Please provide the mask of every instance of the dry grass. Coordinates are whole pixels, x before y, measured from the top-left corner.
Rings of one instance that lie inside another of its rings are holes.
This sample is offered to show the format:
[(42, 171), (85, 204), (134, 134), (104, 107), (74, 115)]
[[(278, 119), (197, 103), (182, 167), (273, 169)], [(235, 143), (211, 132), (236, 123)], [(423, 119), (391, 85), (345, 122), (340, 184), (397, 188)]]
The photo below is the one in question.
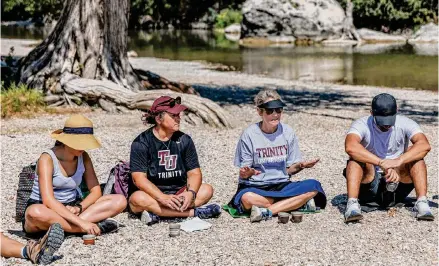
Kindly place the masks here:
[(44, 101), (44, 96), (42, 92), (28, 88), (26, 85), (22, 84), (17, 85), (14, 83), (6, 89), (2, 86), (1, 97), (1, 117), (4, 118), (20, 117), (31, 118), (43, 114), (64, 114), (79, 113), (90, 112), (92, 108), (86, 107), (48, 107)]
[(2, 86), (1, 97), (1, 114), (2, 118), (7, 118), (15, 116), (33, 117), (35, 114), (49, 111), (46, 106), (42, 92), (28, 88), (26, 85), (22, 84), (17, 85), (14, 83), (6, 89)]

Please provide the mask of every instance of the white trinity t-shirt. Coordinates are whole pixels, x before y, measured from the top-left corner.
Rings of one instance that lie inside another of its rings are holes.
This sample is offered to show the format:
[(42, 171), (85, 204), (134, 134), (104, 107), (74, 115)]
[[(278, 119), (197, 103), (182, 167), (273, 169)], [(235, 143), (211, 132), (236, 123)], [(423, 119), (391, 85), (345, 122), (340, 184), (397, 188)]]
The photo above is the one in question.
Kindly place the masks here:
[(361, 139), (361, 144), (369, 151), (382, 159), (395, 159), (402, 155), (407, 150), (411, 138), (418, 133), (422, 133), (420, 126), (412, 120), (404, 116), (397, 115), (394, 126), (386, 132), (382, 132), (374, 122), (373, 116), (369, 116), (363, 117), (353, 122), (347, 134), (357, 134)]

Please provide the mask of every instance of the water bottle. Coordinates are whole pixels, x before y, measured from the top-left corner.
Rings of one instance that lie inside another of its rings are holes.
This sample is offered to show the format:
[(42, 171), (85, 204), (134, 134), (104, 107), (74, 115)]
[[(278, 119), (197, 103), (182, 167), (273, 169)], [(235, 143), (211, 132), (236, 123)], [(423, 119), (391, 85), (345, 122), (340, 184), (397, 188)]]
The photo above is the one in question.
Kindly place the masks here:
[[(396, 182), (387, 182), (386, 185), (386, 190), (390, 192), (395, 192), (398, 186), (398, 183)], [(381, 178), (384, 178), (384, 173), (382, 169), (378, 169), (377, 171)]]

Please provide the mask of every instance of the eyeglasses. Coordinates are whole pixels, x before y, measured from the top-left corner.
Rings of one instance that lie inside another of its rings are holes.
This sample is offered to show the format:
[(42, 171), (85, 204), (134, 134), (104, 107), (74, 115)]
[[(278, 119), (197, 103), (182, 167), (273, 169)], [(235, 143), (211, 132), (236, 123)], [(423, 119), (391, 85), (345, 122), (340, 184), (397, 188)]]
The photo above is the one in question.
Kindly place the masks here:
[(274, 108), (272, 109), (264, 108), (267, 115), (271, 115), (274, 111), (278, 114), (281, 114), (283, 112), (283, 108)]

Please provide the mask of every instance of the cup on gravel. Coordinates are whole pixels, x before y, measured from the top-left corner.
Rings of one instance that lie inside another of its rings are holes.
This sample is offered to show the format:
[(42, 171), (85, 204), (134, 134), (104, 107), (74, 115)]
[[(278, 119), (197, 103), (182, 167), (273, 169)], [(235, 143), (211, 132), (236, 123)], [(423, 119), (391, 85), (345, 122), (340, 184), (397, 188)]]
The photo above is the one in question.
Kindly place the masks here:
[(281, 212), (279, 213), (278, 214), (278, 223), (280, 223), (284, 224), (288, 223), (289, 219), (289, 215), (290, 217), (289, 213), (285, 212)]
[(291, 222), (292, 221), (294, 223), (298, 223), (302, 222), (303, 218), (303, 213), (299, 212), (292, 212)]
[(171, 237), (175, 237), (180, 235), (180, 226), (181, 228), (180, 224), (170, 224), (169, 227), (169, 236)]
[(89, 235), (85, 235), (81, 238), (83, 238), (83, 244), (86, 245), (95, 245), (96, 236), (91, 234), (87, 234)]

